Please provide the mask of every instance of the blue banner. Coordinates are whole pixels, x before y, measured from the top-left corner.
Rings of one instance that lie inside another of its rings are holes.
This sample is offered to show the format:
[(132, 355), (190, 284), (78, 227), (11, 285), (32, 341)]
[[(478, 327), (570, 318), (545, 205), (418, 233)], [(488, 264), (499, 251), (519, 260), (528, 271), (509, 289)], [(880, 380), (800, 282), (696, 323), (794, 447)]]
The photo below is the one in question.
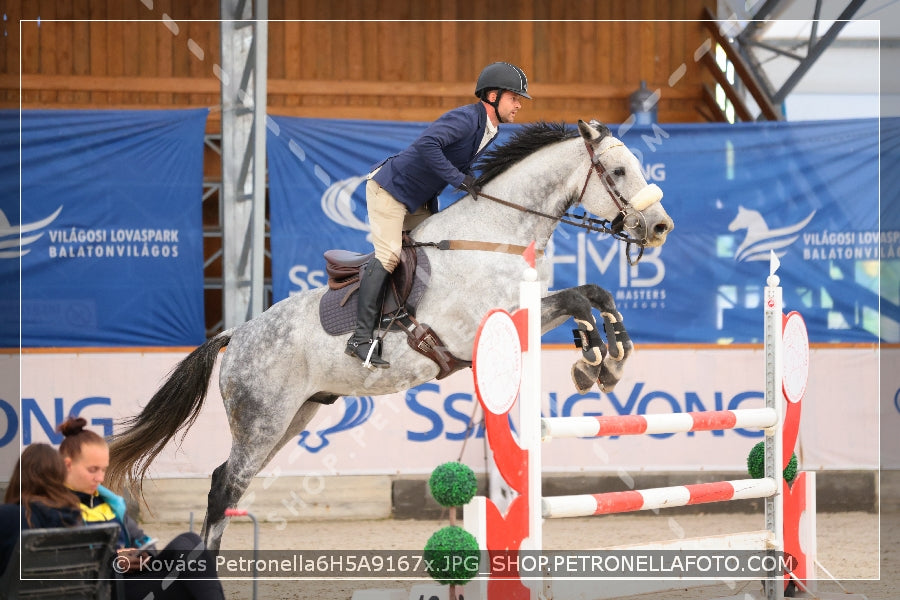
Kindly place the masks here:
[[(868, 119), (820, 122), (724, 124), (671, 124), (639, 127), (611, 126), (612, 131), (641, 159), (647, 179), (664, 189), (663, 204), (676, 223), (665, 247), (647, 251), (637, 267), (628, 267), (623, 244), (563, 224), (555, 233), (549, 255), (554, 264), (551, 290), (594, 282), (612, 291), (636, 343), (756, 343), (762, 341), (762, 298), (772, 250), (781, 260), (780, 274), (787, 309), (803, 312), (813, 342), (899, 342), (898, 275), (900, 260), (900, 222), (896, 209), (879, 223), (879, 212), (886, 202), (896, 202), (896, 187), (883, 188), (879, 206), (879, 171), (896, 179), (899, 167), (900, 119)], [(325, 283), (323, 252), (331, 247), (369, 252), (363, 179), (373, 164), (409, 145), (427, 124), (415, 123), (308, 119), (270, 116), (268, 138), (274, 300)], [(570, 335), (565, 326), (544, 336), (545, 343), (569, 343)], [(448, 188), (440, 198), (443, 207), (459, 196)], [(500, 144), (516, 126), (503, 125)]]
[[(0, 265), (4, 289), (21, 276), (21, 345), (25, 347), (136, 346), (170, 346), (195, 345), (204, 342), (202, 216), (203, 138), (208, 109), (172, 111), (22, 111), (0, 111), (0, 171), (3, 175), (0, 203)], [(0, 347), (19, 347), (19, 339), (10, 315), (19, 315), (19, 306), (3, 289), (4, 317)]]

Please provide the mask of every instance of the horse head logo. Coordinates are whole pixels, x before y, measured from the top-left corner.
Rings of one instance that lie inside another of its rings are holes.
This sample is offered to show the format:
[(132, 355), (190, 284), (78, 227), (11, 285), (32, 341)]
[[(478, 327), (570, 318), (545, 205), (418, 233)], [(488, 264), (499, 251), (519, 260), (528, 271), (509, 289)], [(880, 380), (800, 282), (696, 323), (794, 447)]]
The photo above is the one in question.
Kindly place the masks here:
[(327, 217), (336, 223), (356, 230), (368, 232), (369, 227), (364, 215), (361, 219), (354, 210), (355, 204), (353, 200), (353, 195), (360, 184), (366, 180), (368, 176), (355, 176), (336, 182), (327, 188), (321, 199), (322, 210)]
[(312, 434), (306, 430), (302, 431), (299, 437), (298, 445), (313, 453), (319, 452), (330, 443), (327, 436), (359, 426), (366, 422), (371, 416), (374, 406), (373, 398), (368, 396), (353, 397), (346, 395), (343, 399), (345, 404), (345, 411), (339, 422), (317, 431), (315, 435), (319, 440), (317, 444), (310, 444), (309, 439)]
[(734, 255), (735, 260), (740, 262), (749, 261), (769, 261), (770, 251), (774, 251), (779, 258), (785, 254), (786, 248), (794, 242), (799, 236), (798, 232), (808, 224), (816, 213), (815, 209), (803, 220), (790, 226), (774, 229), (769, 228), (760, 212), (739, 206), (737, 215), (728, 226), (728, 230), (732, 232), (742, 229), (747, 230), (744, 240), (737, 248)]
[(43, 229), (57, 218), (63, 208), (61, 205), (56, 211), (42, 220), (14, 227), (9, 222), (4, 212), (0, 209), (0, 258), (18, 258), (30, 252), (30, 248), (25, 248), (43, 236)]

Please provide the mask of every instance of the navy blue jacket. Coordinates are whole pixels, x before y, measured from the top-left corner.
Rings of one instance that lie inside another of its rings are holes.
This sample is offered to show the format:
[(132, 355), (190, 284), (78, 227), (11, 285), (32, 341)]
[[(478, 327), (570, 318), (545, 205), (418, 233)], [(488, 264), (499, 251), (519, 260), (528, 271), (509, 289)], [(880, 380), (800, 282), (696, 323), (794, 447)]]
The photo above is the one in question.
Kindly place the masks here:
[(435, 198), (448, 185), (457, 188), (461, 184), (478, 154), (478, 146), (483, 138), (487, 121), (487, 113), (482, 103), (478, 102), (448, 111), (428, 126), (424, 132), (406, 149), (383, 162), (380, 171), (372, 178), (413, 213), (424, 204)]
[(81, 515), (79, 509), (61, 508), (51, 508), (35, 500), (31, 505), (31, 523), (27, 522), (24, 508), (17, 504), (0, 504), (0, 575), (4, 572), (7, 566), (14, 548), (20, 537), (19, 531), (34, 528), (72, 527), (81, 525)]

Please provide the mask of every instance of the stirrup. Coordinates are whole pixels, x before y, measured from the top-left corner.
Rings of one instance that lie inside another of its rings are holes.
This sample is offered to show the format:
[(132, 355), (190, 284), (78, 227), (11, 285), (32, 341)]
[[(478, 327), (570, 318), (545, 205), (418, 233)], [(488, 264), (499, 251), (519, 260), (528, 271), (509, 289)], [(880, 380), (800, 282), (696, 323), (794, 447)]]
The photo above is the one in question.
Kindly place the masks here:
[(390, 368), (390, 363), (382, 359), (379, 352), (376, 351), (376, 346), (381, 344), (381, 340), (375, 339), (370, 339), (362, 341), (349, 340), (345, 349), (345, 353), (363, 361), (363, 366), (370, 370), (378, 368)]

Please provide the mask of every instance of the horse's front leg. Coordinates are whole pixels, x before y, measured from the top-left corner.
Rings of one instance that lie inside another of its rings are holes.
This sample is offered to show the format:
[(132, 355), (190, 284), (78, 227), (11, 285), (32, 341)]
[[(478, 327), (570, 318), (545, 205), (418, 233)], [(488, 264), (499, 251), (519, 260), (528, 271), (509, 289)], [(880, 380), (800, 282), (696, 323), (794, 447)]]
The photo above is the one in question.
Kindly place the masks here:
[[(624, 373), (624, 365), (633, 347), (611, 294), (602, 288), (592, 284), (558, 291), (542, 299), (542, 331), (546, 332), (554, 328), (572, 316), (578, 326), (576, 344), (582, 348), (582, 356), (572, 366), (572, 378), (579, 393), (585, 394), (597, 383), (602, 392), (612, 391)], [(604, 343), (591, 309), (597, 307), (603, 318), (603, 327), (608, 343)]]
[(604, 329), (608, 343), (608, 354), (605, 358), (599, 380), (600, 386), (603, 391), (612, 391), (623, 375), (625, 363), (633, 350), (633, 345), (629, 335), (624, 325), (623, 318), (617, 309), (614, 299), (610, 292), (594, 284), (589, 284), (576, 288), (586, 295), (593, 307), (599, 310), (604, 320)]

